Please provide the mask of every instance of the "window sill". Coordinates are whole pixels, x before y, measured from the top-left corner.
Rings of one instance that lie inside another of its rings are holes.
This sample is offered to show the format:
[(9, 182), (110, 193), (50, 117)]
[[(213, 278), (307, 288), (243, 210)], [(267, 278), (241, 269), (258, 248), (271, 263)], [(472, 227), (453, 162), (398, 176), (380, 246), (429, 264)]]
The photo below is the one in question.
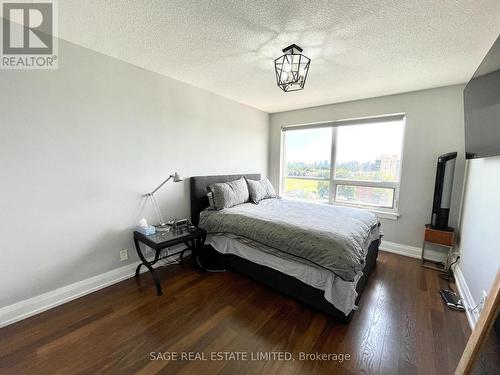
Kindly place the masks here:
[(365, 210), (370, 212), (374, 214), (379, 218), (391, 220), (397, 221), (400, 215), (399, 212), (395, 211), (385, 211), (381, 209), (374, 208), (370, 208), (366, 206), (346, 204), (341, 204), (343, 203), (341, 203), (337, 202), (332, 204), (334, 205), (346, 207), (351, 207)]
[(391, 220), (395, 220), (394, 221), (398, 220), (398, 219), (400, 215), (398, 212), (390, 212), (367, 209), (369, 211), (373, 213), (379, 218)]
[(366, 210), (374, 214), (379, 218), (397, 221), (400, 215), (399, 212), (390, 212), (386, 211), (367, 208), (367, 207), (351, 205), (341, 204), (336, 203), (332, 204), (328, 202), (320, 201), (315, 201), (304, 199), (289, 197), (283, 195), (279, 195), (284, 199), (286, 199), (304, 202), (318, 204), (325, 204), (344, 207), (348, 207), (357, 208), (361, 209)]

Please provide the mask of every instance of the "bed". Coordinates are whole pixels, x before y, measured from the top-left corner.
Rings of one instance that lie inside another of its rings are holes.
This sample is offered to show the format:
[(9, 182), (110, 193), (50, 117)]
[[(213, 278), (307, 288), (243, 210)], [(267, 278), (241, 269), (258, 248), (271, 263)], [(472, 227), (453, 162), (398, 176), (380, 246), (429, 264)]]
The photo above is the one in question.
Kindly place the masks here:
[[(260, 180), (260, 174), (248, 174), (244, 175), (199, 176), (190, 178), (191, 198), (191, 214), (193, 223), (207, 230), (207, 254), (226, 268), (236, 271), (279, 291), (314, 308), (332, 316), (341, 321), (348, 322), (352, 317), (371, 272), (375, 268), (380, 238), (379, 226), (372, 223), (374, 219), (363, 211), (310, 203), (303, 203), (278, 198), (261, 201), (258, 205), (247, 203), (219, 211), (208, 210), (207, 186), (217, 183), (233, 181), (243, 176), (251, 180)], [(349, 242), (342, 237), (331, 242), (333, 247), (340, 242), (345, 249), (337, 249), (333, 258), (330, 251), (321, 252), (322, 248), (330, 244), (332, 234), (326, 232), (318, 218), (326, 217), (328, 225), (339, 226), (349, 238)], [(283, 239), (276, 238), (276, 232), (278, 236), (289, 238), (288, 243), (283, 245)], [(275, 233), (272, 239), (264, 240), (271, 233)], [(289, 243), (299, 242), (293, 248)], [(286, 234), (282, 234), (286, 229), (290, 231)]]

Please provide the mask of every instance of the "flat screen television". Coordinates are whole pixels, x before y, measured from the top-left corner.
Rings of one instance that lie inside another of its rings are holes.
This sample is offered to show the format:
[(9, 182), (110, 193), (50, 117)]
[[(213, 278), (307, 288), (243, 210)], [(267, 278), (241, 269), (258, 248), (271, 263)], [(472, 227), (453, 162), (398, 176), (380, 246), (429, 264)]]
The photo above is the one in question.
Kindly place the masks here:
[(466, 86), (464, 90), (465, 134), (465, 150), (467, 159), (481, 158), (500, 155), (500, 37), (498, 37), (472, 78)]

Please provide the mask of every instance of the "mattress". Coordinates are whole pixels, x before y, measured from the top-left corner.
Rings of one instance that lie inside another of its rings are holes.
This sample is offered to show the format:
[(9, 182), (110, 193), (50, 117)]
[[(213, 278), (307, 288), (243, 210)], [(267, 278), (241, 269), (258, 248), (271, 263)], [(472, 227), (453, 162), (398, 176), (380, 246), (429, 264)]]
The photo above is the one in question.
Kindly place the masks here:
[(239, 238), (251, 240), (279, 252), (281, 257), (286, 257), (322, 268), (347, 281), (354, 282), (364, 267), (366, 255), (371, 242), (380, 237), (379, 223), (375, 215), (365, 210), (322, 204), (275, 198), (263, 200), (257, 204), (247, 203), (217, 211), (207, 209), (201, 213), (199, 226), (205, 229), (210, 235), (233, 235)]

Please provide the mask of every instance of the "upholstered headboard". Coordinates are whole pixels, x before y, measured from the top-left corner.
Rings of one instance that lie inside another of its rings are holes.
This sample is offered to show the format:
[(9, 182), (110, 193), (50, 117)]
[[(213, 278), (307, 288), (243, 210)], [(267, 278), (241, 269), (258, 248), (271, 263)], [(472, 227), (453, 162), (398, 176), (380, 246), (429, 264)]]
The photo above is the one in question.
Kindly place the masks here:
[(238, 179), (243, 176), (248, 179), (256, 180), (260, 180), (261, 176), (260, 174), (238, 174), (234, 175), (203, 176), (190, 177), (190, 187), (191, 209), (191, 220), (195, 226), (199, 224), (199, 215), (205, 208), (209, 206), (208, 200), (206, 195), (207, 193), (207, 186), (216, 183), (233, 181)]

